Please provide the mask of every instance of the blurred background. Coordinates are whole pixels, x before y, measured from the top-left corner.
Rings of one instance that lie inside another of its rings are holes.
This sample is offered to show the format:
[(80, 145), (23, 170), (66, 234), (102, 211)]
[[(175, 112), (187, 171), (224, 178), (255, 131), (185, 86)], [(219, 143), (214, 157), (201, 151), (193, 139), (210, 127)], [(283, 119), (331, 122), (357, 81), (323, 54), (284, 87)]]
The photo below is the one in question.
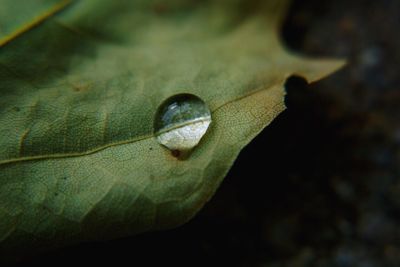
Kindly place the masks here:
[(242, 152), (215, 196), (193, 220), (177, 229), (106, 242), (84, 244), (41, 255), (24, 264), (51, 265), (101, 264), (139, 266), (147, 265), (232, 266), (298, 267), (302, 266), (379, 267), (399, 267), (400, 262), (400, 80), (398, 65), (400, 61), (400, 1), (394, 0), (366, 1), (358, 0), (296, 0), (292, 5), (281, 32), (285, 45), (296, 52), (311, 56), (348, 58), (349, 63), (346, 67), (323, 81), (308, 86), (301, 78), (292, 78), (287, 82), (287, 109), (248, 146)]

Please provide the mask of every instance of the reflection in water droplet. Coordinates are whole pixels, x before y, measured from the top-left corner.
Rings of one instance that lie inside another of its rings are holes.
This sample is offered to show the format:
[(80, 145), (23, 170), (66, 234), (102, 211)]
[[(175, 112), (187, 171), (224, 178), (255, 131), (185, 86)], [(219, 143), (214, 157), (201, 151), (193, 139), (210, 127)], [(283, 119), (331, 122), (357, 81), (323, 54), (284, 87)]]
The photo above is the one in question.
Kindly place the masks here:
[(179, 94), (169, 98), (162, 103), (155, 116), (154, 129), (156, 137), (159, 143), (163, 145), (172, 151), (188, 151), (197, 145), (207, 130), (211, 121), (211, 113), (206, 104), (199, 97), (189, 94)]

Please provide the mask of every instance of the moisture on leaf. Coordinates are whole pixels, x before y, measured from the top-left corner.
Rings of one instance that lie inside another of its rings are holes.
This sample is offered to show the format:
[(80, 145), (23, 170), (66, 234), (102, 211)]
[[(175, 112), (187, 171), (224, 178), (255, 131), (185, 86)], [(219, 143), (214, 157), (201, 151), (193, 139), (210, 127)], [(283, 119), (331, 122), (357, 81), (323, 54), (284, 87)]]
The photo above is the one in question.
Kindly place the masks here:
[[(210, 199), (242, 148), (248, 143), (284, 109), (284, 83), (290, 75), (300, 75), (312, 82), (339, 68), (344, 62), (337, 60), (316, 60), (290, 54), (279, 42), (278, 31), (287, 3), (279, 0), (260, 1), (252, 0), (194, 1), (175, 0), (105, 1), (94, 0), (70, 1), (54, 0), (26, 1), (0, 0), (0, 252), (20, 252), (45, 247), (53, 247), (81, 241), (105, 239), (159, 229), (169, 228), (186, 222)], [(172, 155), (164, 146), (160, 146), (154, 133), (154, 118), (160, 104), (166, 99), (179, 94), (195, 95), (204, 101), (211, 111), (212, 121), (207, 132), (187, 158), (180, 160)]]
[(154, 132), (159, 143), (172, 151), (177, 151), (178, 153), (188, 151), (194, 148), (200, 141), (208, 129), (211, 122), (211, 113), (206, 104), (199, 98), (190, 94), (179, 94), (169, 98), (162, 103), (158, 109), (154, 121)]

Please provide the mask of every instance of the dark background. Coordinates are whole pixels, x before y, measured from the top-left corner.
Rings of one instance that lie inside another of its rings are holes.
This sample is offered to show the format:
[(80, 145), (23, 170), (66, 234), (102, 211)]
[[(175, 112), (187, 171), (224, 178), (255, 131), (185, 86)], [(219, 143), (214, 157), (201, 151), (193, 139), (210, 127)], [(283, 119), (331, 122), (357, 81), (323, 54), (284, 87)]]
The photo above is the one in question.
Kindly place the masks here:
[(400, 267), (400, 82), (398, 67), (400, 60), (400, 1), (394, 0), (365, 1), (349, 0), (295, 0), (282, 29), (282, 38), (288, 48), (307, 55), (349, 58), (348, 66), (323, 81), (308, 86), (301, 78), (291, 78), (287, 84), (287, 109), (248, 146), (242, 152), (215, 196), (193, 220), (177, 229), (106, 242), (84, 244), (41, 255), (24, 263), (31, 265), (126, 265), (130, 266), (159, 265), (208, 266), (212, 265), (237, 266), (296, 267), (305, 266), (376, 267)]

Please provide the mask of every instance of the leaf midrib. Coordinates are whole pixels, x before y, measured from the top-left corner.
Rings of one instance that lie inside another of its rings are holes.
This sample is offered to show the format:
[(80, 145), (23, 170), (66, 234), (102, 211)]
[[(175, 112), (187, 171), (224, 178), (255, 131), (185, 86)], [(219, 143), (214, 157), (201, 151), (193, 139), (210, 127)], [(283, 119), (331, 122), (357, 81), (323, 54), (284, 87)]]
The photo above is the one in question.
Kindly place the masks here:
[[(17, 163), (19, 162), (40, 160), (55, 159), (63, 158), (78, 157), (84, 156), (96, 153), (111, 147), (134, 143), (137, 142), (155, 137), (154, 133), (140, 136), (133, 139), (125, 140), (113, 143), (106, 144), (86, 151), (73, 153), (59, 153), (44, 155), (39, 155), (8, 159), (0, 161), (0, 166)], [(278, 84), (277, 83), (268, 87), (260, 87), (256, 89), (251, 91), (248, 93), (234, 99), (227, 101), (219, 106), (211, 110), (211, 114), (213, 114), (223, 107), (251, 96), (261, 91), (270, 89)]]

